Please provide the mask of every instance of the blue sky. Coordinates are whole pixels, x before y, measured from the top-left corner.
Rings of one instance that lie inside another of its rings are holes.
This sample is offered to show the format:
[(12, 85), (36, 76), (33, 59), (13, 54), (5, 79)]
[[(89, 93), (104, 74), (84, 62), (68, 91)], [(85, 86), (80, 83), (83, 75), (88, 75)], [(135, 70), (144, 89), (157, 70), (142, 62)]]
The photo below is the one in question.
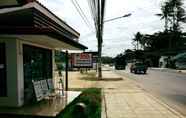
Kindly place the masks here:
[[(161, 19), (154, 14), (161, 13), (160, 9), (161, 3), (165, 0), (107, 0), (106, 3), (106, 11), (105, 20), (113, 18), (122, 16), (125, 14), (132, 13), (132, 16), (124, 18), (119, 19), (111, 22), (106, 22), (104, 25), (103, 48), (103, 55), (110, 56), (115, 56), (120, 53), (122, 52), (126, 49), (131, 49), (134, 47), (131, 43), (135, 33), (139, 31), (142, 33), (146, 33), (151, 34), (158, 31), (162, 31), (163, 30), (164, 22), (160, 20)], [(79, 41), (83, 44), (89, 47), (88, 51), (89, 50), (96, 51), (97, 49), (97, 41), (95, 35), (94, 28), (94, 24), (91, 17), (90, 10), (88, 6), (87, 0), (76, 0), (79, 4), (85, 14), (91, 25), (91, 26), (87, 27), (87, 26), (84, 22), (75, 8), (72, 3), (72, 0), (38, 0), (43, 4), (59, 17), (62, 19), (75, 29), (81, 34)]]

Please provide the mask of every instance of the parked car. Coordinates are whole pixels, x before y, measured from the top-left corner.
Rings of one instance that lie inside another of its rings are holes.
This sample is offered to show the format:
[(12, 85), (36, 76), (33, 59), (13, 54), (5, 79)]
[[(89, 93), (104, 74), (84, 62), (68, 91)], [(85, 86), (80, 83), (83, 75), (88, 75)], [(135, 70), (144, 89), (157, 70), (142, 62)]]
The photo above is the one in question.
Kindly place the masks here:
[(146, 64), (145, 64), (141, 62), (136, 62), (132, 63), (132, 64), (130, 68), (130, 72), (133, 73), (137, 74), (138, 73), (144, 73), (145, 74), (146, 73), (148, 68), (147, 68)]

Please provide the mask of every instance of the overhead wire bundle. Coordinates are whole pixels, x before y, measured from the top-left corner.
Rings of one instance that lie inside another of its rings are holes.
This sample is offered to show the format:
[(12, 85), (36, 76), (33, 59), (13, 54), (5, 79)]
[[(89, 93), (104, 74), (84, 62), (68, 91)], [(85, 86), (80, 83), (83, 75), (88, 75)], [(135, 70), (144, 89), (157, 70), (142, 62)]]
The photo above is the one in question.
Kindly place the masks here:
[(93, 28), (90, 22), (87, 17), (83, 11), (81, 7), (77, 1), (78, 0), (71, 0), (72, 3), (76, 9), (82, 19), (86, 25), (90, 30), (93, 30)]
[(92, 17), (93, 18), (96, 31), (96, 33), (98, 44), (98, 77), (101, 78), (102, 78), (101, 65), (101, 55), (102, 51), (103, 35), (104, 20), (105, 10), (105, 4), (106, 0), (88, 0), (89, 5)]

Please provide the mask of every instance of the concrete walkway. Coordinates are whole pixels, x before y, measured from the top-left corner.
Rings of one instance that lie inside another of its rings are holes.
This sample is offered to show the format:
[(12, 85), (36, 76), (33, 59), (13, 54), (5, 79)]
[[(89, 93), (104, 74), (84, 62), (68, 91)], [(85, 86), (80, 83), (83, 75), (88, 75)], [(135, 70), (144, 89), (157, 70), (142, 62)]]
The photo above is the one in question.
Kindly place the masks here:
[(69, 83), (69, 87), (74, 88), (74, 87), (81, 88), (97, 87), (103, 89), (103, 99), (102, 118), (186, 118), (180, 114), (170, 107), (154, 97), (140, 88), (136, 82), (125, 77), (122, 77), (124, 79), (119, 81), (114, 81), (114, 78), (121, 78), (121, 77), (111, 71), (103, 71), (103, 78), (113, 78), (112, 81), (93, 81), (81, 80), (79, 79), (82, 75), (77, 72), (74, 72), (70, 73), (69, 78), (70, 76)]

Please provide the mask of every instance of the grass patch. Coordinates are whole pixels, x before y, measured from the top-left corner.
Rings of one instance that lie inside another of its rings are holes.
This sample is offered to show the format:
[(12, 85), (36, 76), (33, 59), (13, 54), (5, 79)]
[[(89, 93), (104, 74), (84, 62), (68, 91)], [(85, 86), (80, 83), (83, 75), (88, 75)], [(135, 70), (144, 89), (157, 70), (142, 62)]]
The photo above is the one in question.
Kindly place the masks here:
[[(57, 118), (101, 118), (101, 89), (99, 88), (90, 88), (85, 90), (84, 90), (80, 96), (78, 97), (65, 108), (62, 113), (61, 112)], [(85, 114), (83, 114), (83, 113), (76, 110), (76, 104), (78, 103), (84, 103), (86, 105)]]
[(82, 73), (83, 75), (91, 77), (95, 77), (96, 76), (96, 72), (92, 71), (84, 73)]
[(68, 88), (69, 91), (83, 91), (87, 89), (88, 88)]
[(97, 81), (98, 79), (96, 76), (96, 72), (89, 72), (87, 73), (83, 73), (84, 76), (79, 79), (85, 80), (92, 81)]
[(94, 81), (120, 81), (124, 79), (120, 77), (116, 77), (112, 78), (113, 77), (107, 78), (101, 78), (101, 79), (97, 77), (96, 78), (96, 73), (94, 72), (90, 72), (86, 73), (83, 73), (84, 76), (80, 78), (81, 80)]

